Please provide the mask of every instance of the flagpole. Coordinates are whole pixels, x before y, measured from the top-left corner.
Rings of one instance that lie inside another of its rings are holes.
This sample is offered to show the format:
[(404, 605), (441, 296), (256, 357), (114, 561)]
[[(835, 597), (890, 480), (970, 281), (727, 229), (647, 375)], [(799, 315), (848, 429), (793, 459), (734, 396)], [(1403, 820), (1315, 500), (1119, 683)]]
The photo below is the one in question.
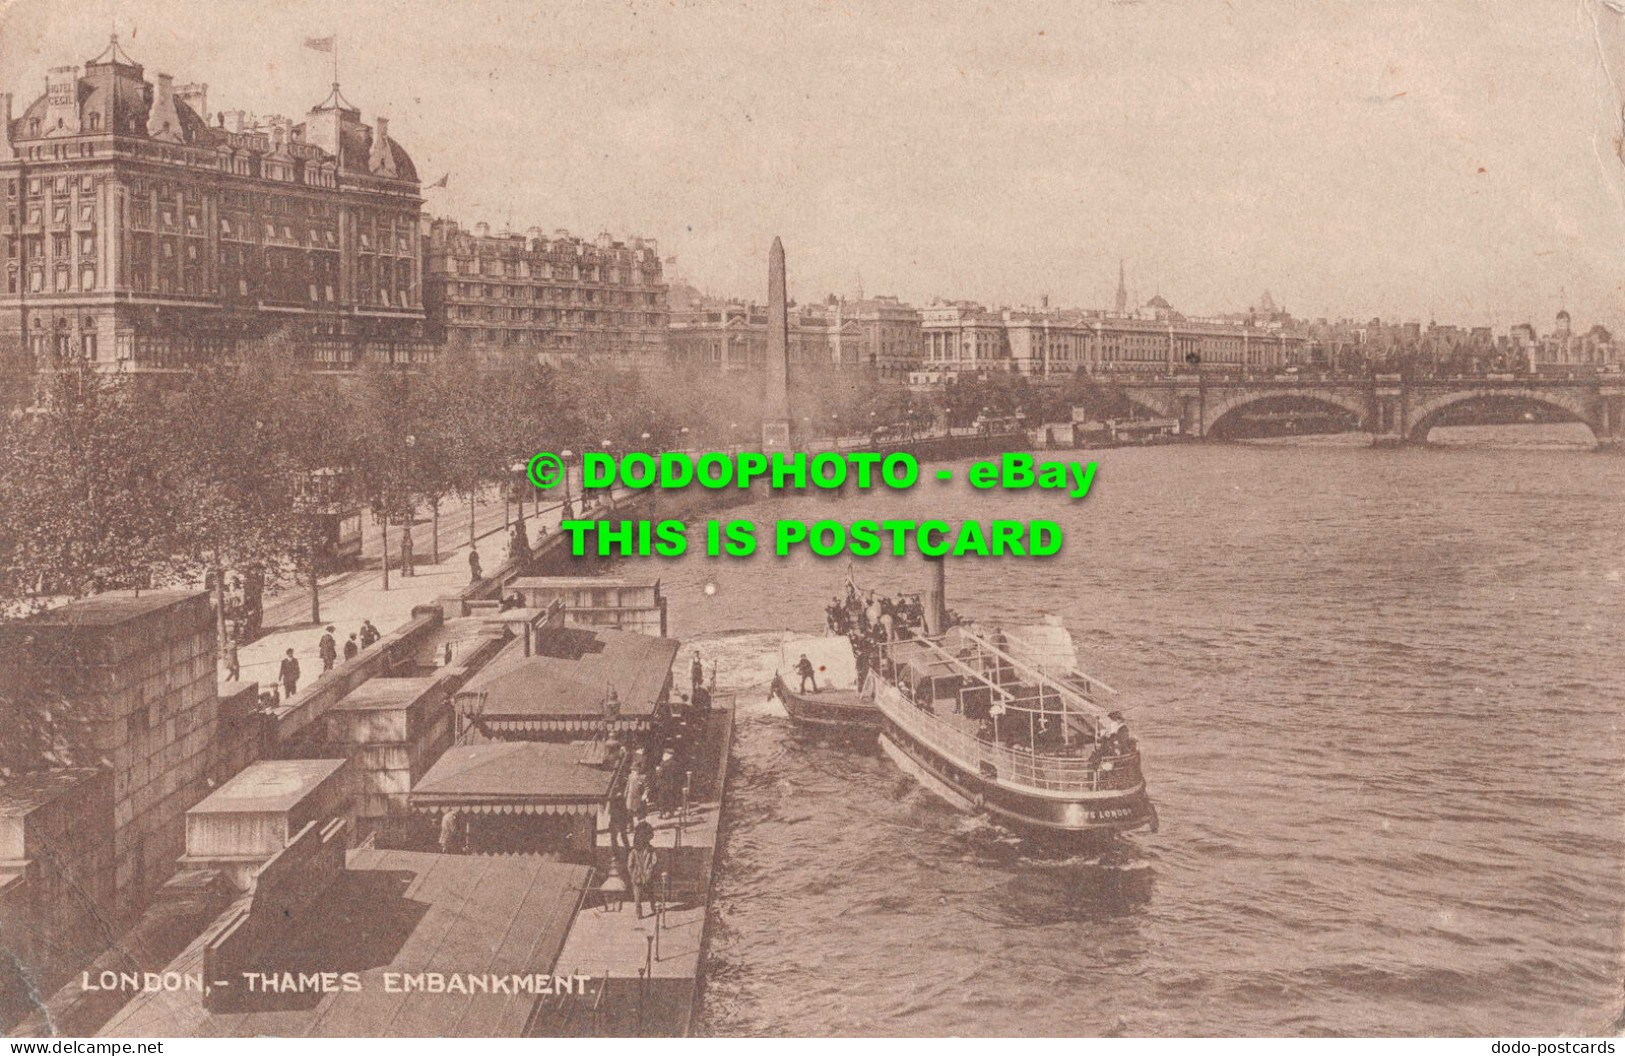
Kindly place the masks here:
[(335, 28), (333, 35), (333, 76), (334, 88), (337, 89), (339, 84), (339, 39)]

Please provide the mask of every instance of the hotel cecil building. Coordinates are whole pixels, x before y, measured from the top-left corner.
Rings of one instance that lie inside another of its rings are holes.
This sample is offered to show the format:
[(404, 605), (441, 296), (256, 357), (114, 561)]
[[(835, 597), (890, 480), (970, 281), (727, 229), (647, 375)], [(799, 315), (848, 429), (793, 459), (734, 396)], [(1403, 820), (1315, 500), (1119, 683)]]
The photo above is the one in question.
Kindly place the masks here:
[(430, 354), (423, 329), (419, 180), (411, 159), (389, 135), (385, 117), (367, 124), (336, 87), (300, 121), (229, 110), (209, 115), (206, 84), (177, 84), (165, 73), (152, 82), (114, 39), (103, 53), (80, 67), (56, 67), (47, 72), (44, 93), (16, 114), (10, 94), (0, 94), (0, 241), (5, 245), (0, 293), (0, 365), (9, 387), (80, 356), (100, 372), (153, 373), (182, 370), (232, 355), (239, 343), (279, 331), (291, 332), (317, 369), (346, 370), (364, 361), (412, 362)]

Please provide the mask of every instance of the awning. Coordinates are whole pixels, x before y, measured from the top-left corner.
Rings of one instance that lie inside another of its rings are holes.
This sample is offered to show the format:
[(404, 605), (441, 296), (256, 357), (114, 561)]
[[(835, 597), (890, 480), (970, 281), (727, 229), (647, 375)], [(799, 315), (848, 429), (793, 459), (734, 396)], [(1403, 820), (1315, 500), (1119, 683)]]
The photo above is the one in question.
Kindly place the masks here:
[(429, 814), (442, 814), (454, 811), (461, 813), (523, 815), (597, 815), (602, 807), (597, 803), (538, 803), (534, 802), (522, 803), (475, 803), (413, 797), (412, 808), (415, 812)]

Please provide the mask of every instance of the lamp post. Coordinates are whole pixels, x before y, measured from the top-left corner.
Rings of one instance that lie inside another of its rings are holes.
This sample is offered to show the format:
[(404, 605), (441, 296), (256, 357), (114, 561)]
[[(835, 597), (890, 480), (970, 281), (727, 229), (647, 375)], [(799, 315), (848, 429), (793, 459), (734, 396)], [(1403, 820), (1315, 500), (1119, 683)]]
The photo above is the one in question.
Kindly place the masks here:
[(525, 518), (524, 506), (526, 490), (525, 486), (529, 481), (527, 464), (516, 460), (510, 467), (510, 486), (516, 496), (518, 522), (522, 522)]

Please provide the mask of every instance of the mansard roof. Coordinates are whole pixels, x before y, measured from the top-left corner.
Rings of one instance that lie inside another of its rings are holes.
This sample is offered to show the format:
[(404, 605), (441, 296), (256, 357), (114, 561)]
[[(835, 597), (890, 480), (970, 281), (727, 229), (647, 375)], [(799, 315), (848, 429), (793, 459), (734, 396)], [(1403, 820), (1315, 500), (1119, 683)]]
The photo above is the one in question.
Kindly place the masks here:
[[(51, 71), (54, 77), (74, 76), (79, 128), (74, 129), (59, 109), (54, 120), (50, 116), (50, 92), (38, 96), (10, 126), (12, 143), (78, 135), (114, 135), (164, 139), (202, 148), (243, 150), (243, 140), (223, 127), (223, 118), (215, 125), (182, 97), (191, 86), (168, 90), (179, 128), (148, 129), (149, 119), (156, 106), (168, 113), (161, 96), (170, 80), (160, 75), (158, 89), (145, 79), (143, 67), (124, 54), (115, 37), (101, 54), (85, 64), (82, 77), (70, 66)], [(384, 134), (390, 165), (374, 170), (373, 145), (380, 128), (360, 121), (360, 110), (343, 97), (335, 84), (327, 97), (310, 112), (305, 123), (295, 125), (276, 117), (253, 121), (242, 130), (269, 133), (271, 126), (280, 123), (288, 130), (288, 142), (305, 145), (304, 157), (318, 144), (305, 135), (311, 121), (338, 111), (337, 159), (325, 142), (319, 152), (348, 174), (415, 183), (420, 181), (413, 161), (398, 142)], [(262, 153), (271, 154), (276, 149), (270, 136)]]

